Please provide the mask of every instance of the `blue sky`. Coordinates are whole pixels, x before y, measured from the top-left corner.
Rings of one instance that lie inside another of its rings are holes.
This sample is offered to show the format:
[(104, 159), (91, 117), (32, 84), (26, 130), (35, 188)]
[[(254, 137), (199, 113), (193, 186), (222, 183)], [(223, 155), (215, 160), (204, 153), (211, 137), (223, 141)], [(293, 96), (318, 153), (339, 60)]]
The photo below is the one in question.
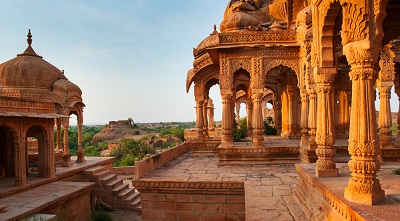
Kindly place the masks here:
[(195, 121), (194, 97), (192, 89), (187, 95), (185, 91), (186, 72), (192, 67), (193, 58), (192, 49), (213, 31), (213, 25), (221, 22), (227, 1), (217, 0), (135, 0), (117, 1), (95, 0), (71, 0), (55, 1), (35, 0), (29, 1), (13, 0), (0, 2), (0, 25), (3, 29), (0, 44), (0, 63), (4, 62), (24, 51), (27, 45), (26, 40), (27, 32), (30, 28), (33, 36), (33, 47), (39, 55), (58, 68), (65, 71), (65, 75), (82, 89), (85, 105), (84, 116), (85, 124), (102, 124), (112, 120), (132, 118), (137, 122)]
[[(65, 71), (65, 75), (82, 89), (85, 105), (84, 116), (85, 124), (104, 124), (111, 120), (132, 118), (137, 122), (195, 121), (195, 115), (193, 89), (186, 95), (185, 90), (186, 73), (192, 66), (193, 58), (192, 49), (213, 31), (214, 23), (219, 27), (228, 0), (127, 0), (123, 1), (89, 0), (60, 0), (56, 1), (34, 0), (0, 1), (0, 26), (2, 30), (0, 45), (0, 63), (13, 58), (27, 47), (26, 39), (27, 31), (31, 29), (33, 36), (33, 47), (38, 54), (58, 68)], [(210, 96), (214, 99), (216, 120), (221, 120), (221, 103), (217, 86), (211, 89)], [(392, 111), (397, 111), (398, 105), (397, 96), (392, 94)]]

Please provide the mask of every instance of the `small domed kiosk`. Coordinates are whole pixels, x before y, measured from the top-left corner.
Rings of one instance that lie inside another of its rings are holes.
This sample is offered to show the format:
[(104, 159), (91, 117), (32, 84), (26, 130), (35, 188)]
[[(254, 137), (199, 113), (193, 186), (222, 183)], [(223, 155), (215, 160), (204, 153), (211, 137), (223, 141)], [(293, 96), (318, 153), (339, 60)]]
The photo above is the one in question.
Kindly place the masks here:
[[(30, 30), (27, 36), (28, 46), (26, 50), (12, 59), (0, 64), (0, 168), (1, 177), (15, 177), (15, 186), (25, 186), (27, 174), (31, 173), (30, 166), (36, 167), (35, 172), (38, 177), (51, 178), (55, 176), (55, 164), (59, 162), (63, 166), (72, 166), (68, 144), (68, 136), (69, 116), (73, 114), (77, 115), (78, 133), (78, 148), (77, 152), (78, 158), (77, 163), (85, 162), (82, 141), (83, 110), (85, 106), (82, 100), (82, 92), (79, 87), (68, 80), (62, 71), (46, 61), (32, 49), (32, 36)], [(56, 124), (57, 129), (56, 137), (54, 138), (54, 128)], [(64, 129), (63, 140), (61, 134), (61, 124)], [(57, 141), (57, 148), (53, 147), (54, 139)]]

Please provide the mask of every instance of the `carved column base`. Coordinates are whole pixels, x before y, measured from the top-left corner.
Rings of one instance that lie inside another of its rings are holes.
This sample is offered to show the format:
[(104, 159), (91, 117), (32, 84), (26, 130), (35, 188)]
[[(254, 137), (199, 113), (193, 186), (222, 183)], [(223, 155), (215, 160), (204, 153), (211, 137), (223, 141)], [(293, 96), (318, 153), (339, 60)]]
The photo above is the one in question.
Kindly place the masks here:
[(330, 164), (330, 162), (318, 162), (317, 160), (316, 167), (316, 176), (319, 177), (338, 177), (339, 175), (338, 169), (336, 168), (332, 169), (328, 169), (324, 168), (327, 164)]
[(198, 142), (204, 142), (205, 140), (204, 135), (202, 130), (198, 130), (195, 132), (197, 132), (196, 134), (195, 141)]
[(366, 205), (370, 205), (370, 206), (377, 203), (381, 201), (385, 198), (385, 191), (381, 189), (381, 187), (380, 183), (378, 179), (364, 179), (360, 178), (352, 177), (349, 182), (348, 187), (346, 187), (344, 195), (345, 197), (348, 201)]
[(253, 129), (252, 146), (255, 147), (263, 147), (264, 145), (264, 141), (263, 130), (261, 129)]
[(252, 127), (248, 127), (247, 135), (248, 137), (252, 137), (253, 135), (253, 128)]
[(229, 148), (233, 146), (233, 141), (232, 132), (229, 130), (222, 129), (221, 146), (223, 148)]
[(300, 144), (300, 146), (305, 147), (307, 147), (309, 143), (309, 137), (308, 135), (303, 133), (301, 137)]
[(62, 156), (63, 161), (62, 163), (62, 167), (68, 167), (72, 166), (72, 163), (70, 157), (71, 159), (71, 154), (69, 153), (67, 153)]
[(82, 150), (79, 150), (79, 147), (76, 153), (78, 158), (77, 157), (76, 163), (85, 163), (86, 161), (84, 157), (85, 153), (85, 152), (81, 147), (80, 149)]
[(319, 146), (316, 151), (317, 156), (318, 154), (318, 159), (316, 163), (316, 176), (319, 177), (337, 177), (339, 174), (337, 167), (336, 169), (336, 164), (333, 158), (336, 154), (336, 149), (332, 146)]

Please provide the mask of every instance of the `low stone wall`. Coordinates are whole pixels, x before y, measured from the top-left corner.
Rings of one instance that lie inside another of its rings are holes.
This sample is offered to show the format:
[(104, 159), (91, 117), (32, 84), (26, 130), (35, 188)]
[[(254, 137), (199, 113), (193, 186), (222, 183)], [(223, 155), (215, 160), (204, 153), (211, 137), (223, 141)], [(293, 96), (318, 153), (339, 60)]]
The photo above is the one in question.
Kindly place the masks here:
[(69, 221), (69, 220), (73, 221), (78, 220), (84, 221), (88, 221), (92, 220), (90, 215), (91, 207), (90, 192), (87, 192), (82, 195), (74, 197), (71, 197), (71, 200), (62, 204), (55, 206), (54, 205), (52, 209), (45, 210), (45, 212), (49, 214), (53, 214), (57, 215), (58, 219), (56, 220), (65, 220)]
[(245, 207), (244, 186), (243, 182), (218, 182), (208, 181), (200, 182), (156, 181), (140, 181), (133, 181), (133, 185), (137, 188), (141, 195), (142, 213), (142, 220), (151, 221), (160, 220), (198, 220), (202, 221), (215, 220), (245, 220)]
[(121, 175), (134, 175), (135, 171), (135, 167), (133, 166), (128, 166), (124, 167), (113, 167), (113, 170), (112, 170), (114, 174)]
[(219, 141), (215, 141), (207, 140), (209, 141), (201, 142), (192, 142), (191, 144), (193, 151), (192, 156), (202, 156), (207, 157), (218, 156), (218, 154), (217, 149), (221, 142)]
[(184, 153), (192, 149), (191, 148), (190, 142), (186, 142), (171, 149), (166, 150), (158, 154), (152, 156), (141, 161), (135, 161), (134, 172), (135, 179), (139, 179), (144, 176), (152, 172), (178, 157)]
[[(222, 135), (222, 129), (220, 128), (215, 128), (212, 130), (208, 130), (208, 135), (210, 140), (220, 140), (220, 139)], [(196, 129), (194, 128), (190, 128), (192, 129), (186, 129), (184, 132), (184, 139), (187, 141), (194, 141), (196, 136)]]

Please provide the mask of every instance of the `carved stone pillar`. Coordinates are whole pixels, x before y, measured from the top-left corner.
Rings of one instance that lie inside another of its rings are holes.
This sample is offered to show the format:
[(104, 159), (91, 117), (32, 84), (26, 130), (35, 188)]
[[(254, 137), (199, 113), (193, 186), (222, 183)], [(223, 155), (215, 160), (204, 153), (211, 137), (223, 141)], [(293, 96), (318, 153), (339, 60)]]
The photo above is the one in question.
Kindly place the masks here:
[(253, 127), (253, 133), (252, 140), (253, 144), (251, 144), (255, 147), (263, 147), (264, 145), (264, 128), (262, 116), (263, 107), (262, 106), (262, 98), (263, 94), (261, 93), (256, 93), (252, 95), (253, 105), (253, 117), (252, 121)]
[(57, 141), (56, 149), (62, 149), (62, 144), (61, 140), (62, 142), (61, 133), (61, 118), (57, 118), (56, 121), (57, 132), (56, 143)]
[(288, 132), (289, 136), (294, 134), (294, 125), (293, 116), (294, 118), (293, 109), (293, 103), (294, 87), (290, 85), (288, 85), (287, 88), (288, 107)]
[(82, 127), (83, 123), (84, 122), (80, 121), (78, 123), (78, 150), (76, 152), (78, 157), (76, 161), (76, 163), (85, 163), (86, 161), (84, 157), (85, 153), (82, 146)]
[(391, 89), (394, 85), (395, 77), (395, 65), (394, 60), (396, 57), (396, 53), (392, 49), (393, 47), (390, 43), (384, 46), (380, 55), (380, 60), (379, 62), (380, 70), (378, 75), (377, 86), (379, 92), (380, 102), (379, 118), (380, 134), (379, 142), (381, 148), (394, 148), (395, 146), (394, 142), (392, 142), (392, 131), (390, 127), (392, 126), (391, 111), (390, 103), (391, 93)]
[(208, 130), (210, 131), (214, 130), (214, 108), (213, 101), (210, 99), (208, 99), (207, 111), (208, 115)]
[(27, 164), (26, 159), (26, 149), (28, 148), (25, 148), (26, 142), (26, 137), (23, 135), (19, 143), (15, 145), (14, 153), (15, 155), (15, 185), (18, 187), (27, 185), (26, 184), (26, 172), (27, 168), (26, 166)]
[(336, 68), (315, 68), (314, 78), (316, 83), (316, 89), (318, 98), (317, 119), (316, 138), (316, 142), (318, 146), (316, 153), (318, 157), (316, 164), (316, 175), (319, 177), (338, 176), (338, 170), (335, 163), (334, 158), (336, 154), (336, 148), (333, 146), (335, 142), (334, 119), (333, 107), (334, 102), (333, 89), (333, 83), (336, 71)]
[(315, 139), (316, 135), (317, 121), (317, 94), (315, 89), (315, 85), (314, 85), (308, 90), (309, 98), (309, 111), (308, 124), (309, 132), (308, 130), (309, 135), (309, 139), (308, 144), (309, 150), (316, 150), (317, 148), (316, 140)]
[(282, 102), (279, 100), (275, 100), (274, 103), (274, 108), (275, 124), (277, 131), (278, 136), (282, 131)]
[(391, 90), (393, 83), (394, 82), (385, 82), (379, 81), (377, 82), (377, 86), (379, 93), (380, 102), (379, 117), (380, 135), (379, 139), (380, 147), (382, 148), (389, 147), (393, 147), (395, 146), (393, 142), (392, 141), (392, 131), (390, 127), (392, 126), (391, 111), (390, 102), (391, 94)]
[(308, 130), (309, 132), (308, 125), (308, 121), (309, 97), (307, 92), (306, 89), (301, 89), (301, 135), (302, 133), (301, 140), (301, 146), (307, 146), (308, 144)]
[(223, 94), (222, 96), (221, 94), (222, 100), (222, 136), (221, 147), (226, 148), (232, 147), (233, 145), (233, 135), (232, 137), (233, 122), (232, 103), (232, 95), (230, 94)]
[(344, 121), (345, 135), (348, 136), (349, 136), (350, 118), (350, 113), (351, 105), (350, 107), (351, 101), (351, 92), (347, 91), (345, 91), (344, 96), (345, 100), (344, 101)]
[(208, 129), (208, 121), (207, 112), (208, 100), (206, 99), (203, 104), (203, 131), (204, 139), (208, 140), (207, 139), (209, 138)]
[(343, 48), (343, 50), (351, 67), (350, 78), (352, 82), (352, 108), (351, 112), (349, 145), (348, 149), (352, 159), (348, 162), (351, 173), (351, 177), (344, 194), (345, 198), (350, 201), (368, 205), (374, 204), (384, 199), (386, 193), (381, 188), (380, 181), (375, 177), (380, 168), (380, 163), (378, 159), (378, 155), (380, 151), (377, 145), (377, 129), (375, 105), (374, 104), (376, 71), (375, 66), (378, 56), (374, 56), (378, 48), (371, 48), (371, 43), (368, 41), (359, 41), (346, 44)]
[(203, 118), (203, 100), (197, 100), (196, 103), (196, 134), (195, 141), (200, 142), (204, 142), (205, 138), (204, 139), (203, 128), (204, 121)]
[(262, 116), (263, 122), (266, 118), (265, 111), (266, 109), (267, 101), (264, 101), (263, 99), (262, 106)]
[(62, 123), (64, 130), (64, 146), (63, 157), (63, 161), (62, 166), (64, 167), (68, 167), (72, 165), (72, 163), (70, 159), (71, 155), (69, 150), (68, 141), (68, 132), (69, 122), (69, 118), (64, 118), (62, 119)]
[(253, 105), (251, 101), (248, 101), (247, 104), (247, 124), (248, 136), (251, 137), (253, 136), (253, 128), (252, 124), (253, 116)]

